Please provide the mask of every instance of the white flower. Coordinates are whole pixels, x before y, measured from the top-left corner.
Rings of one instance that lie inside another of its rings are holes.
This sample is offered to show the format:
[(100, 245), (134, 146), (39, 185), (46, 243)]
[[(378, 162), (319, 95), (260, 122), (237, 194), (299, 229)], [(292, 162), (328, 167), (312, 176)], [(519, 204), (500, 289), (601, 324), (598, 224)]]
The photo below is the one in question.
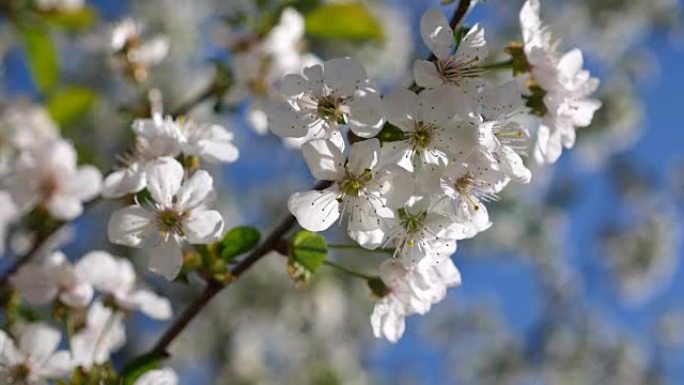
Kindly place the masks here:
[(97, 290), (110, 295), (116, 306), (128, 311), (138, 310), (155, 319), (164, 320), (169, 319), (172, 315), (171, 305), (168, 299), (159, 296), (150, 290), (137, 285), (135, 271), (130, 261), (122, 258), (117, 258), (104, 251), (94, 251), (87, 254), (79, 261), (78, 266), (87, 273), (88, 280)]
[(144, 41), (141, 36), (145, 28), (143, 24), (130, 18), (127, 18), (114, 25), (110, 33), (110, 37), (109, 48), (112, 53), (125, 53), (125, 59), (131, 63), (142, 65), (146, 67), (157, 64), (163, 60), (167, 55), (169, 50), (169, 40), (165, 37), (160, 35)]
[(481, 117), (482, 121), (479, 125), (480, 131), (480, 144), (496, 158), (499, 163), (502, 172), (511, 179), (520, 183), (528, 183), (531, 179), (531, 172), (524, 164), (519, 152), (524, 154), (528, 146), (529, 134), (526, 128), (518, 119), (523, 108), (521, 95), (514, 81), (510, 81), (500, 86), (485, 88), (481, 96), (482, 104)]
[(178, 385), (178, 377), (176, 373), (170, 368), (163, 368), (149, 371), (145, 373), (136, 380), (132, 385)]
[(575, 128), (588, 126), (593, 118), (594, 113), (601, 105), (600, 101), (589, 97), (598, 88), (599, 80), (591, 77), (589, 71), (583, 69), (583, 58), (580, 49), (574, 49), (564, 54), (558, 52), (558, 44), (540, 18), (539, 0), (528, 0), (523, 6), (520, 13), (520, 20), (524, 42), (524, 52), (528, 62), (533, 85), (528, 103), (535, 114), (542, 118), (538, 130), (535, 157), (541, 163), (553, 163), (560, 157), (563, 148), (571, 148), (575, 141)]
[(453, 53), (455, 45), (454, 38), (454, 33), (444, 15), (440, 10), (430, 9), (422, 16), (420, 24), (420, 33), (424, 41), (436, 58), (435, 63), (419, 59), (414, 66), (414, 77), (417, 85), (426, 88), (434, 88), (442, 84), (451, 84), (457, 86), (464, 92), (470, 95), (474, 94), (481, 85), (481, 80), (479, 76), (484, 72), (480, 66), (487, 55), (487, 51), (484, 28), (477, 24), (471, 28), (461, 41), (455, 53)]
[(264, 41), (263, 46), (264, 52), (268, 55), (271, 60), (271, 74), (278, 77), (281, 77), (289, 73), (293, 73), (300, 72), (303, 68), (317, 64), (321, 61), (313, 54), (306, 52), (302, 52), (303, 40), (305, 36), (305, 27), (304, 18), (298, 11), (291, 7), (286, 7), (282, 12), (280, 16), (279, 23), (270, 30)]
[(107, 198), (118, 198), (127, 194), (139, 192), (147, 186), (147, 177), (146, 172), (148, 164), (160, 157), (166, 156), (175, 157), (180, 153), (183, 137), (178, 126), (174, 120), (169, 117), (164, 118), (159, 114), (155, 114), (151, 119), (138, 119), (133, 122), (132, 128), (136, 135), (134, 149), (120, 159), (125, 167), (110, 174), (104, 179), (103, 196)]
[(20, 212), (9, 192), (0, 189), (0, 255), (3, 255), (5, 250), (5, 241), (7, 238), (7, 229), (13, 222), (19, 218)]
[(75, 364), (89, 370), (94, 365), (99, 365), (108, 361), (110, 357), (111, 353), (123, 347), (126, 341), (125, 329), (123, 321), (123, 314), (103, 305), (101, 302), (97, 301), (91, 305), (88, 311), (85, 328), (74, 335), (70, 342), (72, 356)]
[(359, 232), (375, 231), (381, 229), (383, 218), (392, 218), (393, 212), (385, 206), (385, 198), (381, 195), (389, 188), (389, 183), (384, 178), (385, 174), (375, 168), (378, 162), (379, 142), (376, 138), (352, 144), (347, 162), (343, 154), (343, 142), (340, 137), (337, 142), (323, 139), (312, 140), (302, 146), (303, 155), (315, 179), (333, 181), (333, 185), (320, 191), (314, 190), (292, 194), (288, 201), (288, 208), (303, 228), (312, 231), (322, 231), (328, 228), (341, 216), (348, 216), (348, 234), (358, 241)]
[(79, 308), (86, 307), (92, 299), (94, 290), (88, 279), (90, 272), (83, 264), (83, 259), (73, 266), (62, 252), (55, 252), (48, 256), (43, 264), (28, 264), (22, 267), (10, 280), (12, 284), (22, 295), (26, 301), (36, 304), (46, 304), (57, 298), (66, 305)]
[(271, 128), (275, 134), (284, 137), (304, 137), (311, 131), (317, 132), (323, 130), (329, 135), (336, 131), (340, 122), (347, 124), (356, 135), (367, 138), (378, 134), (384, 123), (384, 114), (380, 97), (371, 86), (364, 69), (358, 60), (350, 58), (339, 58), (324, 62), (323, 66), (317, 65), (305, 68), (302, 75), (290, 74), (283, 79), (281, 91), (287, 102), (271, 106), (268, 111)]
[(397, 212), (394, 223), (387, 236), (387, 242), (393, 244), (395, 248), (395, 256), (407, 267), (412, 267), (419, 263), (430, 264), (439, 262), (452, 255), (456, 250), (456, 241), (461, 228), (460, 224), (454, 222), (447, 216), (432, 210), (430, 198), (412, 196)]
[(50, 213), (54, 218), (62, 220), (70, 220), (79, 216), (83, 210), (83, 203), (95, 198), (100, 193), (102, 178), (100, 171), (92, 166), (85, 166), (77, 167), (76, 153), (72, 145), (63, 139), (45, 143), (43, 147), (21, 157), (18, 161), (14, 177), (11, 181), (11, 188), (14, 200), (22, 208), (29, 209), (39, 205)]
[(463, 163), (453, 164), (446, 168), (442, 174), (440, 181), (443, 192), (449, 199), (443, 200), (439, 210), (446, 214), (461, 225), (461, 228), (455, 239), (471, 238), (478, 233), (487, 229), (491, 226), (487, 209), (483, 202), (498, 199), (497, 193), (501, 191), (508, 180), (499, 168), (499, 164), (491, 154), (483, 151), (474, 151)]
[(386, 260), (380, 266), (380, 274), (382, 280), (389, 290), (388, 294), (376, 303), (370, 319), (374, 334), (376, 338), (384, 337), (391, 342), (397, 342), (404, 332), (405, 326), (404, 317), (414, 314), (424, 314), (428, 312), (433, 304), (440, 302), (445, 297), (447, 288), (460, 285), (461, 281), (460, 273), (448, 257), (439, 262), (417, 265), (411, 268), (405, 268), (400, 261), (393, 259)]
[(42, 106), (24, 103), (17, 103), (9, 106), (0, 117), (0, 175), (5, 174), (11, 168), (13, 159), (22, 152), (42, 148), (45, 143), (57, 139), (59, 130), (46, 109)]
[(68, 351), (57, 351), (61, 336), (59, 331), (43, 323), (32, 323), (34, 324), (23, 325), (19, 329), (17, 344), (4, 332), (0, 330), (0, 380), (2, 384), (46, 385), (48, 380), (55, 379), (68, 375), (73, 368), (73, 364)]
[(413, 171), (415, 166), (445, 166), (456, 158), (465, 156), (477, 143), (477, 130), (461, 123), (456, 117), (456, 97), (454, 87), (446, 86), (438, 86), (437, 88), (423, 91), (419, 95), (407, 90), (395, 91), (384, 98), (388, 121), (399, 128), (404, 134), (404, 140), (389, 142), (383, 145), (382, 152), (383, 162), (395, 163), (409, 171)]
[(227, 163), (234, 162), (239, 157), (239, 152), (233, 143), (233, 134), (220, 125), (214, 124), (197, 124), (190, 120), (177, 122), (181, 135), (183, 135), (181, 146), (182, 152), (186, 155), (197, 156), (204, 160), (214, 163), (222, 162)]
[(132, 247), (142, 247), (144, 241), (152, 235), (156, 235), (155, 245), (151, 250), (150, 269), (164, 276), (170, 280), (176, 277), (182, 266), (182, 243), (187, 240), (190, 244), (207, 244), (219, 239), (223, 230), (223, 219), (216, 210), (209, 210), (204, 206), (214, 200), (213, 179), (206, 171), (199, 170), (183, 183), (184, 169), (174, 158), (162, 157), (146, 165), (147, 187), (153, 200), (151, 207), (147, 209), (137, 205), (130, 206), (113, 213), (108, 223), (108, 235), (111, 242)]

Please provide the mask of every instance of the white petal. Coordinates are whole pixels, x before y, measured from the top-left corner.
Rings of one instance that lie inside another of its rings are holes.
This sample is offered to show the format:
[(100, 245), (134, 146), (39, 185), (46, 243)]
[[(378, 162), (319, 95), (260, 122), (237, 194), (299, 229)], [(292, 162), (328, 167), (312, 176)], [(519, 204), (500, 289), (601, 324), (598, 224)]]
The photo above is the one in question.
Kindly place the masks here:
[(135, 193), (142, 190), (146, 185), (146, 181), (145, 174), (139, 163), (135, 162), (127, 168), (110, 173), (104, 180), (102, 194), (106, 198), (118, 198), (131, 193)]
[(165, 369), (153, 370), (147, 372), (137, 379), (133, 385), (178, 385), (178, 377), (174, 371), (169, 368), (163, 368)]
[(272, 103), (266, 106), (266, 110), (270, 127), (274, 134), (286, 138), (300, 138), (306, 136), (309, 131), (309, 123), (302, 118), (302, 113), (295, 110), (289, 103)]
[(126, 298), (123, 301), (123, 306), (130, 309), (139, 310), (151, 318), (159, 320), (166, 320), (171, 318), (173, 314), (170, 301), (166, 298), (162, 297), (151, 291), (146, 289), (139, 289), (132, 293)]
[(95, 166), (82, 166), (77, 169), (76, 173), (65, 182), (62, 187), (62, 193), (71, 195), (82, 201), (87, 201), (93, 199), (99, 194), (102, 187), (102, 174)]
[(224, 127), (217, 125), (212, 125), (207, 127), (202, 139), (197, 142), (199, 156), (206, 161), (215, 163), (219, 162), (230, 163), (236, 161), (239, 155), (239, 152), (237, 148), (232, 142), (233, 138), (233, 134), (227, 131)]
[(135, 247), (139, 247), (147, 237), (151, 234), (155, 227), (154, 218), (154, 214), (136, 205), (132, 205), (117, 211), (112, 214), (108, 223), (108, 239), (113, 243)]
[(312, 174), (316, 179), (333, 181), (340, 180), (344, 177), (344, 168), (345, 158), (341, 151), (336, 144), (329, 140), (321, 139), (314, 139), (304, 144), (301, 149), (304, 158)]
[(347, 166), (348, 170), (356, 176), (361, 176), (365, 170), (374, 168), (378, 161), (380, 145), (379, 141), (376, 139), (370, 139), (354, 143), (350, 148), (349, 157), (349, 161)]
[(222, 234), (224, 224), (222, 216), (218, 211), (212, 210), (204, 210), (196, 209), (191, 212), (189, 217), (183, 221), (183, 228), (187, 241), (192, 244), (207, 244), (219, 240)]
[(57, 284), (51, 272), (42, 265), (28, 264), (23, 267), (14, 275), (10, 279), (11, 284), (20, 292), (22, 296), (27, 302), (38, 305), (46, 304), (52, 301), (56, 296), (59, 290)]
[(445, 83), (445, 82), (438, 71), (433, 62), (426, 61), (422, 60), (417, 60), (414, 64), (414, 78), (417, 85), (424, 88), (434, 88)]
[(105, 251), (91, 251), (83, 256), (75, 266), (76, 274), (99, 290), (108, 293), (113, 293), (119, 291), (128, 291), (133, 287), (136, 278), (135, 271), (130, 261), (122, 258), (116, 258)]
[(88, 282), (82, 282), (77, 285), (73, 287), (66, 291), (63, 290), (60, 295), (60, 301), (67, 305), (71, 307), (80, 308), (86, 307), (92, 299), (94, 294), (94, 289)]
[(332, 94), (336, 96), (351, 96), (358, 90), (363, 89), (367, 81), (367, 76), (365, 70), (360, 62), (356, 59), (347, 57), (348, 58), (337, 58), (324, 62), (324, 80), (326, 85), (332, 90)]
[(453, 31), (443, 13), (437, 9), (430, 9), (422, 15), (420, 22), (420, 33), (424, 42), (435, 55), (437, 58), (442, 59), (449, 57), (455, 45)]
[(385, 109), (388, 121), (406, 132), (412, 130), (418, 119), (418, 96), (413, 92), (406, 90), (398, 90), (389, 94), (384, 97)]
[(71, 372), (75, 365), (75, 363), (72, 359), (70, 351), (58, 351), (47, 360), (41, 367), (37, 368), (37, 374), (45, 378), (56, 378), (66, 376)]
[(282, 80), (280, 90), (283, 95), (287, 97), (297, 96), (307, 91), (309, 84), (308, 80), (302, 76), (298, 74), (287, 74)]
[(455, 100), (456, 98), (455, 94), (456, 92), (454, 87), (447, 85), (442, 85), (431, 89), (425, 90), (418, 95), (419, 107), (419, 120), (424, 122), (433, 124), (439, 127), (446, 127), (454, 117), (454, 112), (456, 108)]
[(209, 173), (204, 170), (197, 170), (181, 187), (177, 194), (176, 207), (180, 210), (188, 210), (212, 201), (215, 197), (215, 192), (213, 188), (213, 179)]
[(292, 194), (288, 200), (288, 210), (295, 216), (302, 227), (307, 230), (316, 232), (325, 230), (331, 226), (339, 217), (339, 203), (337, 200), (337, 189), (330, 188), (325, 190), (319, 191), (311, 190), (313, 191), (300, 192)]
[(576, 48), (564, 54), (558, 63), (557, 67), (561, 75), (569, 78), (573, 78), (582, 68), (583, 64), (583, 56), (581, 50)]
[(0, 330), (0, 366), (12, 366), (19, 362), (21, 359), (20, 355), (13, 341), (4, 331)]
[(78, 198), (65, 194), (59, 193), (52, 196), (47, 203), (48, 210), (54, 218), (67, 221), (74, 219), (82, 214), (83, 210), (82, 202)]
[(508, 147), (502, 147), (497, 154), (502, 158), (501, 167), (502, 171), (508, 176), (519, 183), (529, 183), (532, 177), (531, 172), (525, 165), (521, 157), (515, 151)]
[(28, 355), (33, 363), (42, 363), (48, 360), (56, 350), (61, 339), (61, 334), (58, 330), (47, 325), (39, 322), (23, 326), (20, 331), (18, 346), (20, 351)]
[(351, 130), (357, 135), (363, 138), (369, 138), (375, 136), (382, 128), (385, 122), (385, 117), (384, 106), (382, 100), (378, 94), (369, 92), (359, 93), (348, 105), (349, 111), (346, 118)]
[(178, 274), (182, 268), (183, 260), (181, 247), (173, 238), (166, 241), (160, 239), (159, 243), (150, 249), (150, 253), (149, 266), (150, 270), (165, 277), (169, 281), (173, 280)]
[(478, 23), (473, 26), (464, 37), (459, 45), (458, 50), (455, 56), (457, 61), (460, 63), (470, 63), (469, 66), (477, 65), (480, 62), (488, 55), (487, 51), (484, 28)]
[(172, 204), (173, 196), (179, 191), (184, 175), (184, 170), (182, 165), (172, 157), (161, 157), (149, 162), (146, 166), (145, 171), (147, 178), (147, 188), (154, 200), (165, 207), (170, 207)]

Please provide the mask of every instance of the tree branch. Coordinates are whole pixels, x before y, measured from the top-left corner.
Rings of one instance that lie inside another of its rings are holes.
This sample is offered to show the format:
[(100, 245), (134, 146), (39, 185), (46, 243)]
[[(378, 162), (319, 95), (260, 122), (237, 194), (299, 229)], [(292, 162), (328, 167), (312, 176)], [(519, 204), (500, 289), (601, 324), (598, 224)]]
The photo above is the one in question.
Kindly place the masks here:
[[(208, 281), (207, 285), (203, 291), (178, 317), (161, 337), (157, 343), (146, 355), (150, 357), (165, 358), (169, 356), (167, 350), (170, 345), (186, 327), (221, 290), (227, 287), (270, 251), (276, 250), (282, 239), (296, 224), (296, 218), (288, 214), (268, 236), (261, 245), (254, 250), (233, 268), (230, 272), (233, 279), (227, 283), (223, 283), (213, 280)], [(322, 190), (333, 184), (329, 181), (320, 181), (314, 187), (315, 190)]]

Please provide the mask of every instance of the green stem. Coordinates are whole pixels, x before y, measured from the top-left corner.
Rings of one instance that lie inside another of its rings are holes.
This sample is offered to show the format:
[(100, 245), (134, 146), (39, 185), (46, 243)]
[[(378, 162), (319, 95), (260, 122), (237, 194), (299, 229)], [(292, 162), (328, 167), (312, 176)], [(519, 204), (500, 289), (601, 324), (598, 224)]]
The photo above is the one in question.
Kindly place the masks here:
[(513, 59), (509, 59), (509, 60), (501, 62), (497, 62), (483, 65), (479, 68), (481, 68), (485, 70), (501, 70), (512, 69), (514, 64), (514, 60)]
[(328, 260), (323, 261), (324, 265), (325, 265), (336, 269), (352, 276), (366, 280), (369, 280), (373, 278), (372, 276), (353, 270), (350, 269)]
[(326, 248), (333, 249), (352, 249), (364, 251), (368, 252), (383, 253), (390, 254), (394, 254), (395, 250), (393, 249), (387, 248), (367, 249), (362, 247), (358, 245), (348, 244), (328, 244)]

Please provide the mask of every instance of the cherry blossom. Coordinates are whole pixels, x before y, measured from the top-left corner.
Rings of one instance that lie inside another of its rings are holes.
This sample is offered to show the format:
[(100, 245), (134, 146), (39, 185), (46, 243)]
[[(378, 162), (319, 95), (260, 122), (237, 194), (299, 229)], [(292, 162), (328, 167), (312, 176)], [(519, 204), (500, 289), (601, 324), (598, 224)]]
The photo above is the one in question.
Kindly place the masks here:
[(384, 122), (384, 114), (380, 97), (370, 83), (363, 67), (358, 60), (351, 58), (339, 58), (327, 61), (321, 65), (314, 65), (303, 70), (303, 75), (289, 74), (282, 81), (281, 91), (287, 102), (274, 105), (269, 108), (269, 121), (274, 134), (285, 137), (304, 137), (311, 131), (316, 132), (325, 131), (328, 137), (338, 129), (339, 123), (347, 124), (356, 135), (367, 138), (373, 136), (379, 132)]
[(83, 258), (75, 266), (70, 263), (62, 252), (54, 252), (46, 258), (45, 262), (41, 264), (26, 264), (9, 280), (28, 302), (36, 304), (46, 304), (57, 298), (65, 305), (78, 308), (86, 307), (90, 302), (95, 291), (88, 279), (91, 271), (85, 266)]
[(458, 87), (467, 94), (474, 95), (482, 82), (480, 76), (483, 72), (481, 65), (487, 54), (487, 49), (484, 28), (478, 24), (474, 25), (461, 40), (455, 53), (454, 32), (442, 12), (435, 9), (429, 9), (422, 17), (420, 23), (420, 33), (424, 41), (436, 58), (435, 62), (420, 60), (416, 61), (414, 67), (414, 75), (417, 85), (424, 88), (434, 88), (443, 84), (450, 84)]
[(59, 331), (43, 323), (34, 323), (20, 326), (17, 335), (16, 343), (4, 331), (0, 330), (0, 376), (3, 380), (3, 383), (12, 384), (41, 385), (47, 384), (47, 380), (54, 380), (68, 375), (73, 367), (69, 351), (57, 350), (62, 336)]
[(88, 281), (92, 284), (95, 289), (108, 295), (108, 299), (117, 307), (123, 310), (131, 311), (138, 310), (155, 319), (164, 320), (169, 319), (172, 315), (171, 305), (168, 299), (160, 297), (152, 291), (137, 284), (135, 271), (131, 262), (125, 259), (115, 257), (105, 251), (93, 251), (84, 256), (79, 262), (79, 266), (82, 270), (87, 272)]
[(101, 172), (93, 166), (77, 166), (77, 156), (72, 144), (62, 139), (58, 139), (47, 143), (39, 150), (32, 151), (18, 159), (14, 174), (10, 182), (10, 186), (14, 200), (22, 208), (27, 210), (37, 207), (45, 210), (56, 219), (69, 220), (76, 218), (83, 212), (83, 203), (95, 198), (100, 192), (102, 181)]
[(531, 94), (528, 98), (528, 104), (541, 119), (539, 125), (535, 150), (535, 158), (542, 163), (553, 163), (560, 157), (563, 148), (572, 148), (575, 143), (575, 127), (585, 127), (591, 123), (594, 113), (601, 105), (600, 101), (590, 97), (598, 88), (599, 80), (591, 77), (589, 71), (583, 69), (583, 54), (578, 48), (563, 54), (557, 51), (559, 43), (540, 19), (540, 7), (539, 0), (528, 0), (523, 6), (520, 12), (520, 20), (524, 42), (523, 48), (531, 76), (530, 85)]
[(223, 230), (223, 219), (218, 211), (206, 209), (206, 205), (214, 199), (213, 179), (205, 170), (197, 171), (183, 183), (185, 173), (181, 164), (171, 157), (160, 157), (146, 166), (147, 188), (153, 200), (147, 209), (138, 204), (129, 206), (112, 214), (108, 226), (108, 235), (111, 242), (132, 247), (142, 247), (145, 240), (156, 234), (151, 252), (149, 264), (151, 270), (164, 276), (170, 280), (176, 277), (182, 265), (182, 245), (184, 241), (194, 244), (206, 244), (219, 240)]

